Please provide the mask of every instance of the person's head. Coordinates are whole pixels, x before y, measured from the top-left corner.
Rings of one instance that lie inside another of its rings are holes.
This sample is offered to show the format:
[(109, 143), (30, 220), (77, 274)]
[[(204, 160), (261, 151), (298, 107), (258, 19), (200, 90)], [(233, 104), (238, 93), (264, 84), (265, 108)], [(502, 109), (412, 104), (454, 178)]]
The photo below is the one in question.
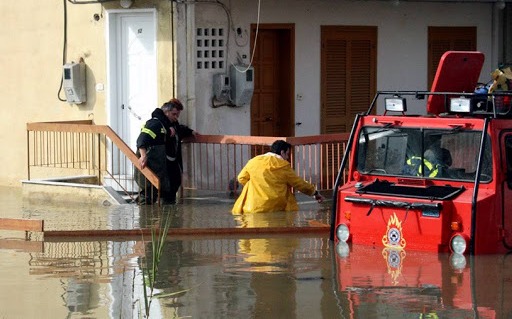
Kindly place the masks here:
[(181, 102), (177, 99), (174, 98), (164, 103), (161, 107), (162, 110), (167, 117), (171, 122), (177, 122), (178, 119), (182, 110), (183, 110), (183, 106)]
[(442, 153), (442, 160), (444, 164), (448, 167), (450, 167), (451, 166), (453, 161), (452, 158), (451, 154), (449, 150), (445, 148), (443, 148), (441, 149)]
[(282, 140), (276, 140), (271, 146), (271, 152), (272, 152), (279, 155), (284, 158), (282, 159), (288, 160), (289, 158), (291, 148), (291, 144), (288, 143)]
[(441, 143), (442, 135), (440, 134), (427, 134), (425, 138), (425, 143), (427, 148), (432, 147), (440, 147)]

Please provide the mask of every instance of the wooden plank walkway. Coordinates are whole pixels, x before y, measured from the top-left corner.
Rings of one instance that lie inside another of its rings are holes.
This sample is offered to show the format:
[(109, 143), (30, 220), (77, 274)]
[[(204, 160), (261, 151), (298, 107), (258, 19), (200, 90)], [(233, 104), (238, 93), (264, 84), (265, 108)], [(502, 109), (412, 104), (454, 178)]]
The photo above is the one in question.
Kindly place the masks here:
[(44, 232), (44, 220), (23, 219), (5, 218), (0, 218), (0, 230), (13, 231), (25, 231), (25, 239), (0, 239), (0, 249), (8, 249), (26, 252), (44, 252), (44, 243), (41, 241), (34, 241), (30, 240), (28, 236), (29, 232)]
[[(327, 224), (315, 223), (316, 224), (304, 227), (255, 227), (233, 228), (170, 228), (167, 236), (171, 238), (176, 237), (198, 236), (207, 237), (234, 236), (256, 236), (296, 234), (329, 234), (330, 228)], [(50, 231), (44, 231), (44, 235), (45, 241), (51, 241), (51, 238), (66, 237), (72, 238), (81, 237), (137, 237), (142, 236), (150, 238), (152, 229), (146, 228), (140, 229), (104, 230), (76, 230), (70, 231), (66, 230)]]
[(4, 218), (0, 218), (0, 230), (26, 231), (40, 232), (44, 232), (44, 220), (20, 219)]
[[(275, 227), (238, 227), (218, 228), (214, 227), (210, 228), (170, 228), (167, 237), (207, 236), (205, 237), (231, 236), (256, 236), (296, 234), (328, 234), (330, 230), (330, 226), (315, 220), (310, 220), (308, 226), (297, 227), (293, 226)], [(149, 228), (110, 230), (106, 229), (98, 230), (60, 230), (44, 231), (44, 220), (18, 219), (0, 218), (0, 230), (22, 231), (29, 232), (42, 232), (44, 236), (45, 240), (52, 238), (70, 238), (105, 237), (109, 238), (116, 237), (134, 237), (145, 236), (150, 238), (152, 230)]]
[(4, 249), (13, 250), (32, 253), (44, 253), (44, 242), (42, 241), (20, 240), (8, 239), (0, 239), (0, 249)]

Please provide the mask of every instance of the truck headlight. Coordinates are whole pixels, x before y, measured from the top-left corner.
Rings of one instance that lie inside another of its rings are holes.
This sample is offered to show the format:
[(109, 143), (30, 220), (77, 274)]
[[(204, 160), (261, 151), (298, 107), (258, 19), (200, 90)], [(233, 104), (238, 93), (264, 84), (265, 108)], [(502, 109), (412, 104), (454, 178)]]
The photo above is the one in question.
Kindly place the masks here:
[(340, 258), (346, 258), (349, 256), (350, 252), (350, 248), (348, 244), (345, 242), (341, 241), (337, 243), (336, 248), (336, 252)]
[(467, 246), (467, 242), (465, 237), (460, 234), (456, 234), (451, 238), (450, 243), (450, 247), (453, 252), (457, 254), (463, 254), (466, 250)]
[(453, 269), (458, 272), (463, 271), (466, 266), (466, 258), (464, 255), (458, 254), (451, 254), (450, 259), (450, 263)]
[(345, 224), (341, 224), (337, 227), (336, 231), (337, 239), (343, 242), (347, 242), (348, 239), (350, 235), (350, 232), (348, 226)]

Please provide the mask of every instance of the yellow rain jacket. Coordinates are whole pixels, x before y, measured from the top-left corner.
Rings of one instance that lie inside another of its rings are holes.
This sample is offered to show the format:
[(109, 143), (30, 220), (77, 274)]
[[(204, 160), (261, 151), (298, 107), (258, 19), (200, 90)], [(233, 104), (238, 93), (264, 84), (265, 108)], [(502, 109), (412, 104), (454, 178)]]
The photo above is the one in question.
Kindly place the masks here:
[(232, 214), (254, 213), (280, 211), (297, 211), (299, 208), (294, 195), (291, 191), (291, 187), (307, 195), (313, 196), (315, 190), (315, 186), (300, 178), (291, 167), (290, 163), (275, 153), (270, 152), (265, 154), (257, 156), (249, 160), (238, 176), (238, 181), (244, 186), (239, 197), (236, 201), (232, 210)]

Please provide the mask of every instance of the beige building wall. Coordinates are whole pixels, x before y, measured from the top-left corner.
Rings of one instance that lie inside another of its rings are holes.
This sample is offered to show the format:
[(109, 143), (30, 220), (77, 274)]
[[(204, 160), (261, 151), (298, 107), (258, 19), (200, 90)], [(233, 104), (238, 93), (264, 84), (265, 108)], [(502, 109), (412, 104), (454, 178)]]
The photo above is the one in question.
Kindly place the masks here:
[[(121, 10), (120, 1), (86, 4), (74, 4), (66, 0), (26, 0), (22, 1), (0, 1), (0, 16), (6, 24), (0, 31), (0, 72), (0, 142), (4, 154), (0, 158), (0, 185), (9, 186), (21, 186), (20, 180), (27, 179), (27, 146), (26, 122), (36, 122), (93, 119), (96, 124), (107, 124), (106, 103), (107, 89), (106, 32), (106, 10)], [(130, 9), (143, 8), (153, 8), (157, 9), (158, 99), (159, 105), (169, 99), (173, 92), (173, 67), (171, 1), (149, 0), (136, 0)], [(59, 93), (63, 63), (78, 62), (82, 57), (86, 66), (87, 90), (87, 103), (79, 105), (70, 104), (59, 100), (58, 95), (64, 100), (65, 96), (63, 91)], [(63, 62), (64, 25), (65, 6), (67, 10), (67, 35), (66, 58)], [(104, 84), (104, 90), (96, 91), (96, 83)], [(158, 105), (147, 105), (152, 109)]]
[[(500, 34), (503, 12), (490, 1), (403, 1), (393, 4), (388, 1), (341, 1), (323, 0), (307, 1), (285, 0), (267, 0), (255, 1), (251, 0), (221, 1), (222, 5), (215, 1), (134, 0), (131, 9), (122, 9), (119, 0), (95, 3), (91, 0), (38, 0), (0, 1), (0, 15), (7, 24), (0, 32), (1, 49), (0, 64), (2, 75), (0, 79), (0, 141), (3, 151), (0, 157), (0, 185), (21, 185), (20, 180), (27, 178), (26, 123), (31, 122), (93, 119), (96, 124), (108, 124), (107, 106), (110, 89), (107, 84), (107, 65), (106, 26), (107, 10), (155, 9), (157, 16), (157, 96), (157, 105), (146, 105), (151, 110), (173, 96), (180, 98), (186, 107), (179, 121), (204, 134), (250, 135), (251, 111), (250, 106), (212, 108), (214, 74), (223, 71), (216, 69), (197, 69), (196, 64), (196, 28), (223, 28), (230, 31), (225, 66), (238, 62), (238, 56), (245, 57), (243, 63), (249, 63), (251, 55), (249, 36), (252, 24), (294, 23), (295, 32), (294, 109), (297, 136), (317, 135), (320, 131), (321, 87), (321, 26), (328, 25), (376, 26), (378, 30), (377, 90), (427, 90), (428, 26), (475, 26), (477, 30), (477, 49), (486, 55), (481, 77), (481, 82), (487, 82), (491, 71), (498, 65), (502, 44)], [(78, 106), (59, 101), (58, 96), (63, 60), (62, 55), (64, 36), (64, 3), (68, 12), (67, 63), (83, 58), (87, 66), (87, 104)], [(424, 110), (423, 102), (410, 101), (408, 107), (418, 113)], [(235, 31), (239, 28), (245, 36), (240, 42)], [(96, 90), (96, 84), (104, 84), (104, 90)], [(89, 4), (72, 4), (72, 2), (86, 2)]]

